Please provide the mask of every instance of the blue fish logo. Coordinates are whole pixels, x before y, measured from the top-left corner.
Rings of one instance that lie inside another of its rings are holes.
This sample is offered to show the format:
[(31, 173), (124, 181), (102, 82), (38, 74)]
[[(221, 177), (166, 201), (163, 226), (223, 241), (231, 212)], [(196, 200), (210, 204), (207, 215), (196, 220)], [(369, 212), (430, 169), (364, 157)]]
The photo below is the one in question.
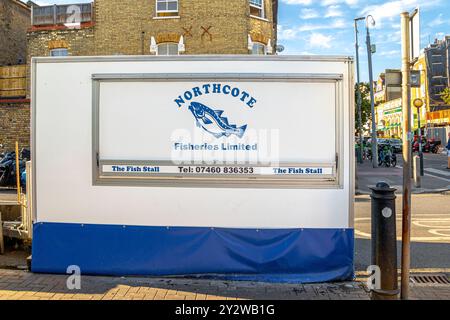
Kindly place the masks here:
[(189, 109), (195, 117), (198, 127), (200, 127), (217, 138), (226, 137), (230, 137), (231, 135), (235, 135), (241, 139), (244, 135), (247, 128), (247, 124), (239, 128), (235, 125), (230, 125), (228, 119), (222, 116), (224, 111), (220, 110), (214, 110), (200, 103), (196, 102), (191, 102)]

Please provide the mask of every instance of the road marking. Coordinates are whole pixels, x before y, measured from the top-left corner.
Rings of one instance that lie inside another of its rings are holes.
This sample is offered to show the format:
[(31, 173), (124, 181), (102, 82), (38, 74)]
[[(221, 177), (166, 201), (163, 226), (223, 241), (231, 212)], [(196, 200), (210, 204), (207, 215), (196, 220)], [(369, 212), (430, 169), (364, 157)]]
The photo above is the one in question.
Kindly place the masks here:
[(450, 229), (431, 229), (430, 228), (429, 233), (439, 236), (448, 237), (450, 237)]
[(415, 219), (411, 222), (418, 227), (427, 228), (436, 228), (436, 227), (448, 229), (450, 230), (450, 218), (438, 219), (427, 218), (424, 218), (420, 219)]
[[(437, 176), (427, 173), (426, 172), (426, 176), (427, 176), (437, 179), (442, 180), (448, 182), (449, 180), (449, 179)], [(441, 172), (444, 172), (442, 173), (438, 173), (441, 174), (445, 173), (445, 174), (450, 176), (450, 173), (447, 173), (437, 169), (428, 168), (426, 169), (425, 170), (425, 171), (429, 171), (433, 170)], [(397, 166), (402, 169), (404, 168), (401, 166)]]
[(447, 176), (450, 176), (450, 172), (448, 172), (441, 170), (433, 168), (426, 168), (425, 171), (430, 172), (436, 174)]
[[(421, 273), (419, 274), (428, 273), (435, 273), (433, 274), (440, 273), (450, 273), (450, 268), (411, 268), (410, 271), (412, 273)], [(358, 276), (367, 276), (369, 275), (367, 271), (363, 270), (365, 271), (355, 271), (355, 275)], [(398, 269), (399, 273), (401, 271), (399, 267)]]
[(426, 176), (432, 177), (436, 179), (442, 180), (448, 182), (450, 181), (450, 179), (437, 176), (429, 174), (426, 174)]
[[(443, 241), (447, 243), (450, 239), (450, 218), (446, 215), (442, 214), (422, 215), (418, 214), (423, 217), (414, 217), (411, 222), (415, 226), (419, 228), (423, 228), (422, 230), (429, 233), (432, 236), (422, 237), (411, 237), (411, 241), (421, 242), (428, 241)], [(355, 235), (365, 238), (370, 239), (372, 234), (366, 232), (360, 231), (355, 227)], [(371, 218), (367, 217), (363, 218), (355, 218), (355, 225), (359, 222), (370, 222)], [(401, 223), (402, 218), (399, 216), (397, 216), (396, 222)], [(396, 238), (399, 242), (402, 240), (400, 236)]]
[[(450, 235), (448, 236), (426, 237), (411, 237), (411, 241), (415, 242), (432, 241), (447, 241), (450, 239)], [(369, 239), (371, 238), (371, 234), (360, 231), (355, 229), (355, 235), (357, 235), (364, 238)], [(397, 237), (397, 241), (401, 241), (402, 239), (401, 237)]]

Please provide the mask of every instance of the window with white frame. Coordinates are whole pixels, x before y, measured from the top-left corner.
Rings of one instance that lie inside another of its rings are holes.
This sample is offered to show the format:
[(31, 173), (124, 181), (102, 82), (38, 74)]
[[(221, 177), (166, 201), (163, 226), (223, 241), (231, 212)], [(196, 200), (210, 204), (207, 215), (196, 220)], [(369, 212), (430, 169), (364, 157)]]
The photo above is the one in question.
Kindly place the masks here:
[(250, 10), (250, 15), (262, 18), (265, 18), (265, 13), (264, 0), (249, 0)]
[(262, 43), (257, 42), (253, 42), (252, 50), (252, 54), (255, 55), (265, 55), (266, 53), (266, 45)]
[(66, 48), (58, 48), (50, 50), (50, 56), (56, 57), (61, 56), (68, 56), (68, 49)]
[(156, 0), (156, 16), (160, 17), (171, 16), (178, 16), (178, 12), (179, 8), (178, 0)]
[(159, 43), (157, 47), (157, 55), (164, 56), (174, 55), (178, 55), (179, 53), (179, 45), (176, 43)]

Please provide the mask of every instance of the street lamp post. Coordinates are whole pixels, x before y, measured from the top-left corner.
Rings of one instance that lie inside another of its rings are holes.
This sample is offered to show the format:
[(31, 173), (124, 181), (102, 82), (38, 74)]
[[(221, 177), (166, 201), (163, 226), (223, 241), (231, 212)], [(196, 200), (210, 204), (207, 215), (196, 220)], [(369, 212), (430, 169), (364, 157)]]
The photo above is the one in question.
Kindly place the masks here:
[(362, 119), (362, 100), (360, 88), (360, 75), (359, 54), (358, 25), (357, 26), (358, 21), (365, 20), (365, 17), (362, 17), (354, 19), (355, 35), (355, 47), (356, 53), (357, 83), (356, 87), (357, 97), (358, 120), (358, 126), (359, 140), (360, 148), (359, 146), (358, 161), (359, 163), (363, 163), (363, 142)]
[(370, 14), (366, 19), (366, 41), (368, 58), (369, 72), (369, 81), (371, 104), (372, 128), (372, 161), (373, 167), (376, 168), (378, 167), (378, 155), (377, 134), (376, 130), (375, 109), (374, 97), (373, 78), (372, 53), (372, 48), (369, 28), (369, 24), (375, 27), (375, 20)]
[(422, 100), (422, 99), (417, 98), (419, 99), (415, 99), (413, 103), (416, 108), (417, 108), (418, 122), (418, 133), (419, 147), (420, 167), (420, 175), (424, 177), (424, 160), (422, 143), (422, 139), (421, 120), (420, 113), (422, 108), (424, 104)]
[(411, 252), (410, 248), (411, 244), (411, 158), (412, 151), (411, 144), (412, 140), (411, 123), (411, 97), (410, 70), (411, 66), (410, 55), (410, 14), (404, 11), (401, 15), (402, 54), (402, 92), (403, 142), (403, 186), (402, 209), (402, 246), (401, 269), (401, 300), (409, 300), (409, 291), (411, 256)]

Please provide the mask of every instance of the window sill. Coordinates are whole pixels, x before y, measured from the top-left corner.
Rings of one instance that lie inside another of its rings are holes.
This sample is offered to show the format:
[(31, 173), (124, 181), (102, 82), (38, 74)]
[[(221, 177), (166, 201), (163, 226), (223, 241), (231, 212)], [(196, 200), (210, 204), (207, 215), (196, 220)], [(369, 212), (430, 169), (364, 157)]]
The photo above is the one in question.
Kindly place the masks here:
[(153, 17), (153, 20), (160, 20), (175, 19), (180, 19), (180, 16), (161, 16), (159, 17)]
[(258, 16), (250, 15), (250, 17), (255, 19), (267, 22), (270, 22), (268, 19), (264, 18)]

